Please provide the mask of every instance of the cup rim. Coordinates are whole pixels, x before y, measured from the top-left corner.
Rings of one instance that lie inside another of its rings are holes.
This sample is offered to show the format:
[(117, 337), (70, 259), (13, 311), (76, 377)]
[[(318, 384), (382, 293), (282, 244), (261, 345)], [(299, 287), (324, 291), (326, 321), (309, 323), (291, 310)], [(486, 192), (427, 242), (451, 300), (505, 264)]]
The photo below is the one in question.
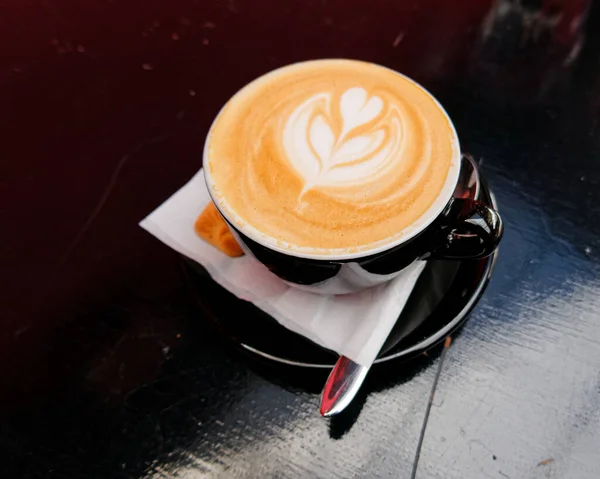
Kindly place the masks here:
[[(376, 255), (401, 245), (409, 241), (420, 234), (434, 222), (444, 210), (451, 199), (459, 178), (461, 166), (461, 155), (459, 139), (453, 122), (445, 109), (430, 91), (411, 78), (386, 66), (360, 60), (340, 58), (324, 58), (313, 60), (295, 62), (270, 71), (256, 78), (243, 86), (232, 95), (221, 108), (213, 120), (206, 136), (203, 151), (202, 163), (205, 182), (211, 200), (225, 220), (247, 237), (266, 248), (289, 256), (306, 259), (326, 261), (336, 261), (356, 259)], [(236, 218), (235, 211), (228, 206), (224, 196), (216, 194), (208, 165), (208, 153), (211, 134), (216, 123), (226, 107), (236, 97), (256, 82), (278, 74), (282, 70), (322, 62), (346, 62), (346, 61), (369, 64), (382, 68), (402, 77), (422, 90), (433, 100), (447, 120), (452, 134), (452, 156), (447, 176), (443, 186), (438, 195), (430, 207), (413, 223), (399, 232), (397, 237), (391, 241), (387, 238), (368, 245), (346, 248), (333, 249), (285, 246), (285, 242), (272, 238), (240, 218)]]

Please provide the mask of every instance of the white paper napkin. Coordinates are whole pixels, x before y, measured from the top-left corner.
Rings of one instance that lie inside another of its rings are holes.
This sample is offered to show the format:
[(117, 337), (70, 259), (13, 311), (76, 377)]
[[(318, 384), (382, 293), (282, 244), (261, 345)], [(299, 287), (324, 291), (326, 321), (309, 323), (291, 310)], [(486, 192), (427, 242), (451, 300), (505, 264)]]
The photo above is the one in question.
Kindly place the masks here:
[(336, 296), (326, 296), (303, 291), (289, 286), (250, 256), (230, 258), (199, 238), (194, 231), (194, 222), (210, 200), (201, 170), (190, 181), (141, 222), (140, 226), (171, 248), (204, 266), (214, 280), (223, 287), (241, 299), (251, 302), (277, 320), (280, 324), (322, 346), (347, 357), (363, 366), (371, 365), (394, 325), (425, 265), (424, 261), (417, 262), (410, 266), (391, 282), (355, 293)]

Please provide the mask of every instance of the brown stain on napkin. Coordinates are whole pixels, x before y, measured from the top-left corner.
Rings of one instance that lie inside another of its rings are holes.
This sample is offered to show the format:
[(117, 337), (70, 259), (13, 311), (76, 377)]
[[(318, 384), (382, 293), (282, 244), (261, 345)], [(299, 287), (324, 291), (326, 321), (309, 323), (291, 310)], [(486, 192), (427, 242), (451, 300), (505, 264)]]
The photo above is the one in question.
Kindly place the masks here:
[(238, 257), (243, 255), (244, 253), (230, 231), (227, 225), (212, 202), (210, 202), (196, 220), (194, 226), (195, 231), (198, 236), (225, 254), (231, 257)]

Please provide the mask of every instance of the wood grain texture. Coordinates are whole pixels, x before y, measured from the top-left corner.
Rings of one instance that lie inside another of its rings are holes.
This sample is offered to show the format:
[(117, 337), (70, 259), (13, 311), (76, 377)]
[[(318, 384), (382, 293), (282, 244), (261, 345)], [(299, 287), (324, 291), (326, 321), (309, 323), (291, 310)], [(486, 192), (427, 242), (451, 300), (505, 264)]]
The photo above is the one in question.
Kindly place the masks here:
[(264, 365), (241, 355), (207, 325), (182, 276), (178, 258), (136, 226), (137, 222), (187, 180), (201, 165), (202, 140), (217, 110), (240, 86), (268, 70), (294, 61), (322, 57), (353, 57), (383, 64), (412, 76), (438, 97), (455, 122), (463, 149), (480, 159), (500, 206), (507, 227), (496, 272), (488, 291), (446, 356), (423, 445), (417, 478), (596, 478), (600, 477), (600, 167), (600, 56), (600, 17), (595, 6), (586, 25), (587, 1), (555, 2), (563, 16), (538, 27), (536, 36), (524, 29), (523, 10), (500, 16), (491, 0), (397, 2), (224, 0), (220, 1), (5, 1), (0, 5), (0, 263), (2, 272), (0, 354), (0, 471), (9, 478), (334, 478), (409, 477), (438, 358), (435, 353), (412, 363), (394, 363), (374, 369), (361, 396), (345, 415), (328, 422), (318, 415), (318, 393), (326, 377), (312, 372)]

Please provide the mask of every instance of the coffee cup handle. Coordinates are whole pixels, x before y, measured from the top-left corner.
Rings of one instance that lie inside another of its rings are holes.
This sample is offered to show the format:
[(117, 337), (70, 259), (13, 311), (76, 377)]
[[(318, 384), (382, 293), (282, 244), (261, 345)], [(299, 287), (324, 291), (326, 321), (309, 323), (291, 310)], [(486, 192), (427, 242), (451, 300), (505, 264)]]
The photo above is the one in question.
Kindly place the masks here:
[(442, 244), (433, 250), (428, 258), (455, 260), (484, 258), (493, 253), (502, 237), (503, 231), (503, 223), (499, 214), (493, 209), (475, 200), (463, 198), (453, 198), (447, 208), (445, 216), (448, 219), (442, 229)]

